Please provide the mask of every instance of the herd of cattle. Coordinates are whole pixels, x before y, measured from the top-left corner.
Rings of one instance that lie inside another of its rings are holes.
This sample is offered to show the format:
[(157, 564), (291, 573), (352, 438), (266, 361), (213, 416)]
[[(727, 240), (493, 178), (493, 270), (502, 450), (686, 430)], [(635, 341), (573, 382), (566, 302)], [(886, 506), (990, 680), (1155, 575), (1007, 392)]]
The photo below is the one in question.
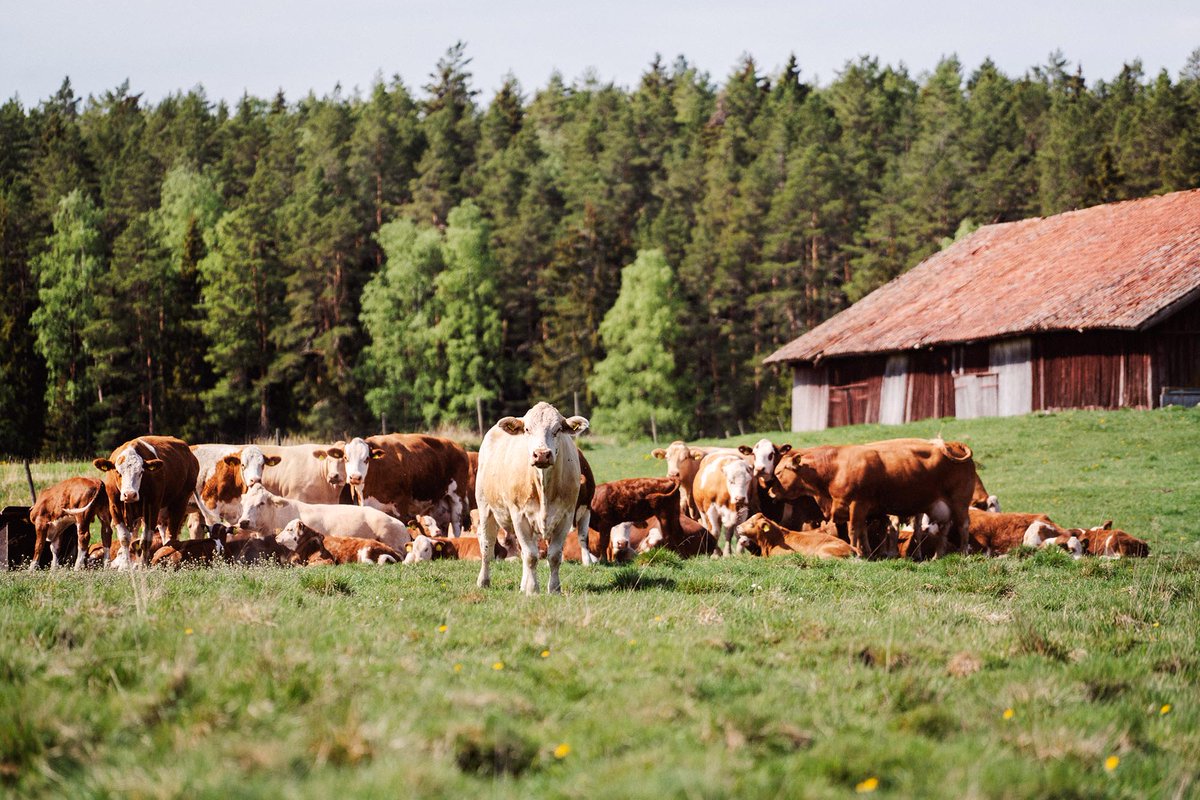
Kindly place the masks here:
[[(307, 564), (413, 562), (443, 558), (481, 560), (478, 586), (488, 586), (492, 558), (521, 558), (521, 591), (538, 592), (536, 564), (543, 557), (550, 563), (549, 591), (558, 591), (561, 561), (624, 561), (658, 546), (686, 556), (746, 554), (769, 556), (797, 553), (822, 558), (936, 558), (950, 552), (1004, 555), (1018, 546), (1062, 547), (1076, 556), (1147, 556), (1148, 544), (1108, 524), (1090, 529), (1063, 529), (1043, 514), (1000, 513), (998, 500), (984, 489), (968, 446), (939, 439), (896, 439), (867, 444), (796, 449), (764, 439), (751, 448), (693, 447), (678, 441), (651, 454), (667, 462), (667, 477), (622, 479), (596, 485), (590, 467), (573, 439), (589, 427), (584, 417), (565, 418), (553, 406), (541, 402), (522, 417), (503, 417), (487, 432), (476, 454), (445, 438), (418, 434), (381, 435), (328, 446), (189, 445), (174, 437), (141, 435), (93, 462), (103, 479), (74, 476), (44, 491), (29, 514), (36, 533), (32, 569), (49, 542), (52, 567), (57, 567), (60, 541), (73, 523), (78, 533), (76, 566), (209, 565), (213, 562)], [(102, 543), (90, 544), (90, 523), (100, 520)], [(180, 538), (187, 519), (190, 538)]]

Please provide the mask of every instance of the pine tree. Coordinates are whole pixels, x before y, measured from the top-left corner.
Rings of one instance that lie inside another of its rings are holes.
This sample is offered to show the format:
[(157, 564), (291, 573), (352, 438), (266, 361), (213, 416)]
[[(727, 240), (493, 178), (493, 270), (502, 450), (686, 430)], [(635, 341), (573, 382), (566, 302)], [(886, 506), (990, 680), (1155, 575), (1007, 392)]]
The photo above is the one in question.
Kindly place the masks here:
[(607, 355), (595, 367), (590, 383), (598, 399), (592, 422), (597, 430), (635, 437), (658, 431), (685, 433), (688, 417), (686, 399), (679, 390), (673, 347), (679, 334), (683, 306), (677, 297), (675, 277), (661, 250), (639, 251), (636, 261), (622, 269), (620, 293), (599, 328)]
[(432, 82), (424, 87), (429, 96), (422, 104), (423, 115), (421, 129), (428, 146), (417, 167), (417, 175), (412, 184), (412, 202), (407, 212), (415, 219), (444, 226), (449, 211), (468, 195), (472, 182), (472, 173), (479, 134), (477, 114), (473, 98), (476, 92), (469, 87), (470, 73), (465, 71), (471, 60), (465, 57), (465, 43), (458, 42), (439, 60), (436, 70), (431, 76)]

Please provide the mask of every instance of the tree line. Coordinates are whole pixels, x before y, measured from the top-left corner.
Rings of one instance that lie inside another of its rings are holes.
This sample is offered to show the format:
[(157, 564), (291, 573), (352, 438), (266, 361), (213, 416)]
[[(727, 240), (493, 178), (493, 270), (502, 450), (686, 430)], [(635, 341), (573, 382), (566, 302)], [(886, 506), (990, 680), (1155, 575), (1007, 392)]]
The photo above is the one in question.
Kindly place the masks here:
[(585, 76), (569, 84), (557, 74), (531, 93), (510, 78), (483, 104), (461, 43), (450, 49), (417, 93), (396, 76), (360, 92), (211, 102), (200, 87), (150, 104), (125, 84), (84, 101), (66, 80), (53, 96), (27, 109), (14, 97), (0, 111), (0, 454), (90, 454), (141, 432), (173, 433), (194, 441), (241, 439), (280, 430), (324, 439), (380, 429), (416, 430), (521, 412), (539, 398), (597, 415), (597, 429), (626, 434), (716, 435), (732, 428), (778, 428), (787, 418), (789, 376), (760, 365), (764, 356), (977, 226), (1200, 186), (1200, 49), (1175, 77), (1130, 63), (1114, 79), (1089, 82), (1059, 54), (1013, 78), (987, 60), (970, 73), (952, 56), (921, 76), (866, 56), (849, 62), (827, 86), (805, 81), (795, 58), (769, 76), (747, 56), (719, 83), (685, 59), (653, 61), (631, 90)]

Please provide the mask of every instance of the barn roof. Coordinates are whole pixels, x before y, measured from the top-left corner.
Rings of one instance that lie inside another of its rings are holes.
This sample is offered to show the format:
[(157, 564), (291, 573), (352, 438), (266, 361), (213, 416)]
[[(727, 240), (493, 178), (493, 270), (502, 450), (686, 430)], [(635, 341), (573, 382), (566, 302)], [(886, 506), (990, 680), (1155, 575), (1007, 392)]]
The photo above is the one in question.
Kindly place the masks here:
[(928, 259), (769, 356), (765, 362), (812, 361), (835, 356), (891, 352), (930, 346), (995, 339), (1041, 331), (1102, 329), (1135, 330), (1147, 328), (1200, 295), (1200, 189), (1093, 207), (1048, 217), (985, 226)]

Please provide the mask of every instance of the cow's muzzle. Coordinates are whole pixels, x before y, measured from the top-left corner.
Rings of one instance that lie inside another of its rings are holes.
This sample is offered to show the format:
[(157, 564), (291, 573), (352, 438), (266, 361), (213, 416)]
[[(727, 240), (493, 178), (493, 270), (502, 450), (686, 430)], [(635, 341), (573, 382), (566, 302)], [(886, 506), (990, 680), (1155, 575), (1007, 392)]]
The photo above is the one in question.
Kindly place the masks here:
[(534, 451), (531, 456), (531, 465), (537, 468), (544, 469), (554, 465), (554, 455), (549, 449), (539, 449)]
[(139, 492), (134, 490), (126, 490), (121, 493), (122, 502), (137, 502), (139, 499)]
[(362, 485), (363, 481), (363, 476), (359, 475), (348, 475), (348, 483), (353, 486), (358, 486)]
[(344, 482), (340, 476), (332, 476), (328, 478), (328, 482), (331, 486), (338, 487), (342, 486)]
[(252, 530), (252, 528), (249, 520), (243, 519), (244, 520), (239, 520), (237, 524), (239, 529), (244, 530)]

